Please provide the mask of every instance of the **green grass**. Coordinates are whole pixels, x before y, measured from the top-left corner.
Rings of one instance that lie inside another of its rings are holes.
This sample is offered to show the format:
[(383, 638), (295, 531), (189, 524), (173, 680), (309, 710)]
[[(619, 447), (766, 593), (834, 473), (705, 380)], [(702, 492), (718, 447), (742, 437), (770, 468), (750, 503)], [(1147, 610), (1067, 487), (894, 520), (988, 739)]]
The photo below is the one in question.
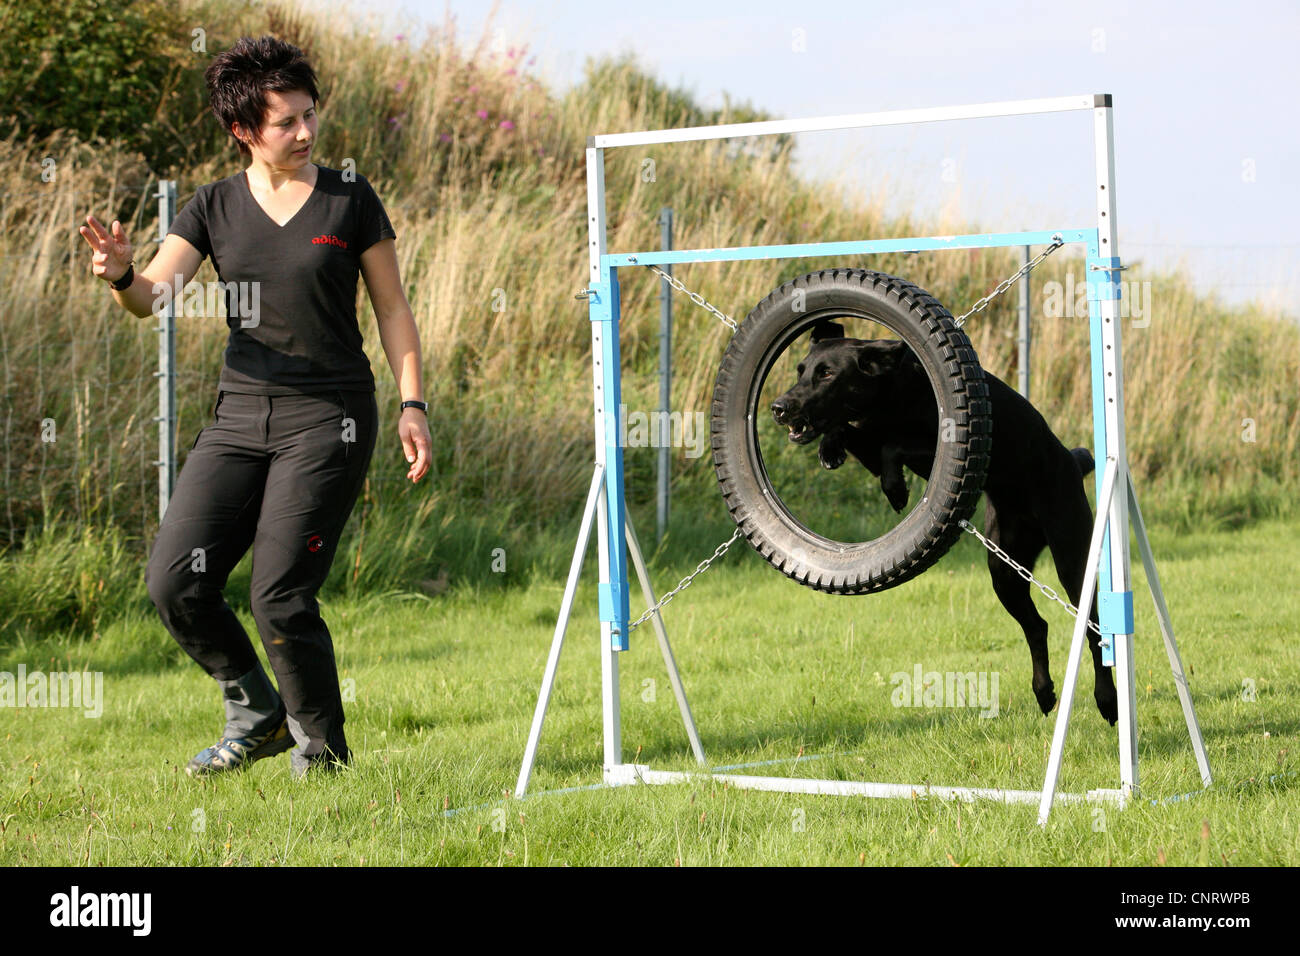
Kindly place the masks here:
[[(738, 790), (714, 783), (542, 794), (600, 782), (601, 733), (593, 558), (572, 624), (527, 801), (501, 800), (514, 785), (563, 586), (559, 579), (460, 587), (434, 599), (395, 592), (360, 601), (326, 602), (344, 680), (354, 767), (339, 778), (292, 782), (285, 757), (261, 762), (239, 777), (203, 782), (187, 778), (182, 766), (221, 729), (217, 691), (143, 608), (105, 627), (97, 637), (21, 637), (0, 651), (0, 670), (103, 670), (103, 714), (96, 720), (71, 709), (16, 709), (6, 712), (0, 750), (0, 865), (792, 864), (1295, 865), (1300, 862), (1300, 778), (1295, 757), (1297, 674), (1294, 629), (1300, 597), (1278, 579), (1300, 526), (1274, 523), (1239, 531), (1156, 537), (1155, 546), (1217, 783), (1193, 799), (1150, 805), (1200, 786), (1139, 570), (1136, 666), (1143, 798), (1124, 810), (1058, 805), (1045, 832), (1034, 826), (1034, 807), (785, 795)], [(1052, 726), (1032, 703), (1025, 643), (992, 594), (976, 543), (965, 539), (932, 572), (896, 590), (856, 600), (818, 594), (787, 581), (745, 549), (728, 555), (664, 613), (705, 747), (714, 766), (816, 754), (826, 757), (752, 772), (908, 783), (1040, 788)], [(624, 759), (689, 770), (690, 753), (652, 635), (638, 629), (622, 666)], [(919, 664), (927, 671), (984, 671), (999, 674), (999, 715), (982, 720), (972, 708), (894, 708), (890, 678)], [(1118, 786), (1116, 734), (1095, 712), (1086, 667), (1064, 760), (1063, 791)], [(1069, 633), (1064, 613), (1047, 605), (1054, 678), (1060, 688)], [(675, 564), (655, 569), (661, 591), (689, 568)], [(1242, 699), (1246, 679), (1254, 681), (1255, 701)]]

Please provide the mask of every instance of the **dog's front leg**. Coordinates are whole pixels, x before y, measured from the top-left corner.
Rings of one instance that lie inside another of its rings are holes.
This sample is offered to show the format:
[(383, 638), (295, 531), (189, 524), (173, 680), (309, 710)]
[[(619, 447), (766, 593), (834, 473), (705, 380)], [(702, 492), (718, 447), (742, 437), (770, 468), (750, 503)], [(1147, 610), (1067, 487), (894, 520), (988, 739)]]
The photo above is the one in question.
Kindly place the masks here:
[(845, 462), (847, 455), (847, 448), (845, 440), (847, 429), (842, 427), (824, 434), (820, 443), (818, 451), (818, 457), (822, 466), (829, 470), (837, 469)]

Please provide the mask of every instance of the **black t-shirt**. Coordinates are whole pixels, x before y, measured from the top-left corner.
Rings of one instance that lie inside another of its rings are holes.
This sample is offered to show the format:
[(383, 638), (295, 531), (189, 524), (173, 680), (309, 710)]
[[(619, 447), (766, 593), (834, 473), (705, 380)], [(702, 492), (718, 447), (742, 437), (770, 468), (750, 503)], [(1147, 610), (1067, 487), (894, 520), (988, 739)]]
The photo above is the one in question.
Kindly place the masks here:
[(230, 333), (219, 387), (227, 391), (275, 395), (332, 390), (374, 391), (375, 384), (356, 317), (357, 284), (361, 254), (373, 244), (396, 235), (380, 200), (364, 176), (346, 182), (341, 171), (319, 166), (317, 180), (309, 199), (284, 226), (277, 225), (253, 198), (245, 172), (199, 187), (168, 229), (211, 258), (224, 289)]

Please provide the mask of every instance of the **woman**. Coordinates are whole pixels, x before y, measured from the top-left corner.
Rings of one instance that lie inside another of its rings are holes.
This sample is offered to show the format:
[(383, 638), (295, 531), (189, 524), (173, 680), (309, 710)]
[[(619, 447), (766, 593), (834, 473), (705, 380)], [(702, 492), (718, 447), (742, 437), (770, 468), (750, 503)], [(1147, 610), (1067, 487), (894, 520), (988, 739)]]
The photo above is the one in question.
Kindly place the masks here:
[[(147, 573), (148, 590), (170, 633), (222, 688), (226, 722), (222, 738), (189, 761), (190, 774), (222, 773), (290, 749), (293, 775), (349, 762), (333, 643), (316, 601), (366, 473), (379, 426), (372, 375), (355, 314), (356, 277), (363, 276), (376, 315), (380, 337), (402, 398), (398, 429), (414, 483), (428, 470), (430, 441), (424, 404), (418, 331), (399, 279), (393, 230), (381, 203), (364, 177), (315, 165), (309, 160), (318, 129), (316, 75), (298, 48), (268, 36), (242, 39), (214, 59), (205, 74), (214, 113), (249, 163), (241, 173), (200, 187), (173, 223), (154, 259), (137, 275), (131, 264), (132, 248), (118, 220), (107, 230), (91, 216), (79, 230), (91, 246), (93, 273), (112, 284), (114, 300), (139, 317), (150, 315), (158, 298), (178, 294), (209, 255), (225, 287), (230, 331), (212, 423), (202, 430), (184, 464), (151, 553)], [(279, 688), (268, 679), (242, 626), (222, 597), (228, 574), (252, 545), (251, 609)]]

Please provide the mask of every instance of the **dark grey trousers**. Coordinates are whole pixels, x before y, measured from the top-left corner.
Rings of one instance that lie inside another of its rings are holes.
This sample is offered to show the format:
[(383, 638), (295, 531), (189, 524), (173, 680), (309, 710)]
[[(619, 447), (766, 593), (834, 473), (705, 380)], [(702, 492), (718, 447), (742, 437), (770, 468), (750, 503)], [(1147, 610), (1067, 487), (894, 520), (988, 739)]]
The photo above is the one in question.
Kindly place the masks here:
[(376, 440), (378, 415), (373, 393), (338, 391), (280, 397), (221, 391), (210, 424), (201, 431), (181, 471), (150, 556), (147, 571), (148, 591), (169, 631), (185, 651), (219, 682), (234, 681), (260, 666), (249, 637), (222, 595), (230, 572), (252, 546), (251, 610), (276, 679), (291, 729), (304, 756), (348, 760), (343, 708), (331, 634), (320, 615), (316, 595), (327, 576), (344, 526), (360, 492)]

